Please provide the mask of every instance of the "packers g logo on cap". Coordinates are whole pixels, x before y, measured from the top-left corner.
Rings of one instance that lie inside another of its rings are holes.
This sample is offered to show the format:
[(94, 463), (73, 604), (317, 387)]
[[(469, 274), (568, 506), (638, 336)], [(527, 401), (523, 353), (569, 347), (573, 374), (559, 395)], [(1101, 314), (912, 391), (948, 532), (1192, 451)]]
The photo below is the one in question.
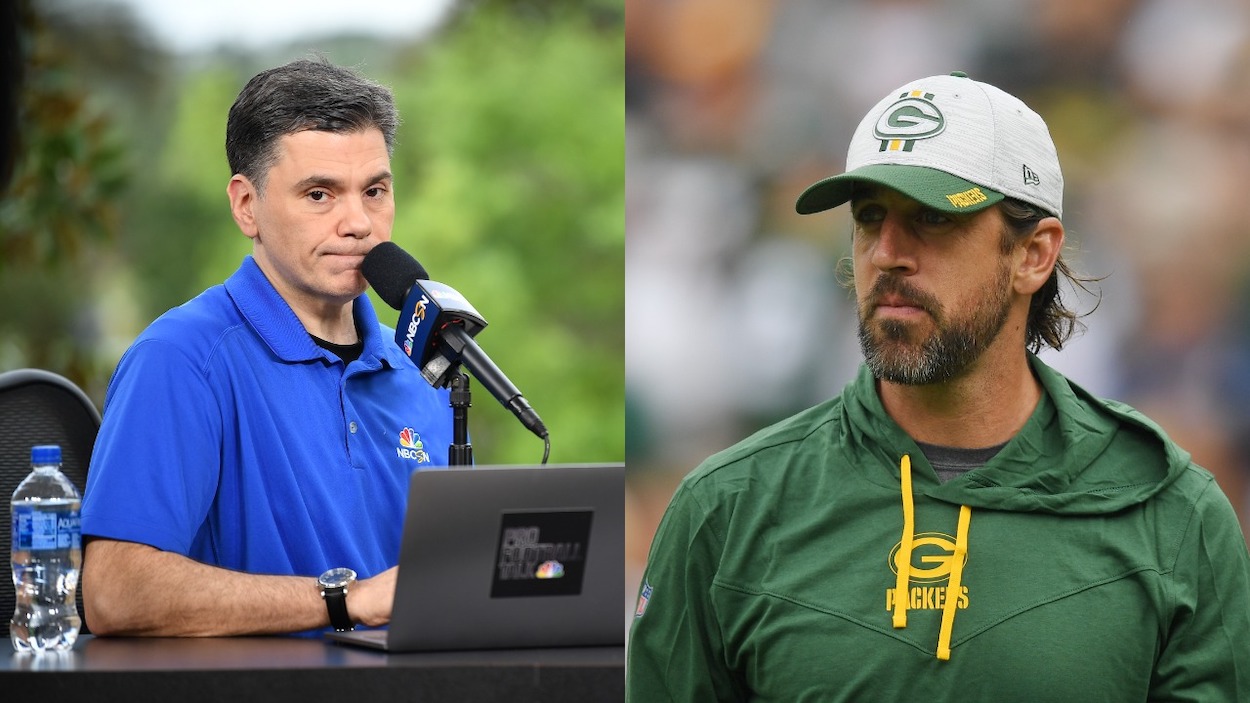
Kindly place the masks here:
[(917, 140), (932, 138), (943, 132), (945, 127), (945, 120), (943, 114), (933, 102), (934, 94), (914, 90), (900, 95), (900, 99), (895, 102), (882, 114), (873, 130), (874, 137), (881, 140), (880, 151), (895, 151), (900, 150), (910, 152)]

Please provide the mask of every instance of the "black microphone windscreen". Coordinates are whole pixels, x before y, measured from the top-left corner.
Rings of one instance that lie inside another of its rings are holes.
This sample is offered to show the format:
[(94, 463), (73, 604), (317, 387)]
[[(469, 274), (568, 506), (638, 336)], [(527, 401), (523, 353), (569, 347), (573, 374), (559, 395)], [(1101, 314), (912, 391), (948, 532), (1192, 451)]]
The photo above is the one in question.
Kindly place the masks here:
[(407, 294), (416, 280), (428, 280), (428, 274), (422, 265), (394, 242), (387, 241), (378, 244), (366, 255), (362, 263), (361, 270), (364, 277), (369, 284), (388, 305), (397, 310), (401, 309)]

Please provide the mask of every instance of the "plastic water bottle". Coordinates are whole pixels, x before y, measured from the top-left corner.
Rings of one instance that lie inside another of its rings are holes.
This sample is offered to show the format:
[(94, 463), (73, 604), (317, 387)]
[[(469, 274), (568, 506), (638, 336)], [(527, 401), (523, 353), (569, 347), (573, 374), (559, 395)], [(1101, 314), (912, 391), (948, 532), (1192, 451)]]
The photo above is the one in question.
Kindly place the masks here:
[(42, 445), (31, 448), (32, 471), (17, 487), (11, 501), (12, 531), (11, 564), (17, 604), (10, 624), (10, 636), (15, 652), (41, 652), (70, 650), (77, 638), (81, 623), (75, 600), (81, 565), (80, 493), (60, 470), (61, 448), (55, 445)]

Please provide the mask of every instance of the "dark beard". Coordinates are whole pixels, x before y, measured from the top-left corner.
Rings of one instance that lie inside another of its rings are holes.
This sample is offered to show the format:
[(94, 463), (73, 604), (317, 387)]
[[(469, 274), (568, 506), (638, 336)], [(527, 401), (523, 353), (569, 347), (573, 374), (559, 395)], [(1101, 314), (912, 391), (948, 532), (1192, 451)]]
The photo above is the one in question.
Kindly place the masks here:
[[(864, 306), (859, 309), (858, 337), (869, 369), (877, 379), (905, 385), (927, 385), (948, 381), (960, 375), (980, 357), (1001, 331), (1009, 315), (1011, 302), (1009, 293), (1010, 271), (1004, 264), (993, 282), (982, 291), (978, 304), (966, 315), (948, 320), (937, 300), (929, 295), (914, 289), (900, 279), (886, 275), (877, 280)], [(870, 315), (877, 300), (886, 293), (897, 293), (923, 308), (933, 320), (936, 331), (918, 344), (909, 340), (914, 332), (907, 323), (891, 320), (876, 323), (877, 336), (864, 319)]]

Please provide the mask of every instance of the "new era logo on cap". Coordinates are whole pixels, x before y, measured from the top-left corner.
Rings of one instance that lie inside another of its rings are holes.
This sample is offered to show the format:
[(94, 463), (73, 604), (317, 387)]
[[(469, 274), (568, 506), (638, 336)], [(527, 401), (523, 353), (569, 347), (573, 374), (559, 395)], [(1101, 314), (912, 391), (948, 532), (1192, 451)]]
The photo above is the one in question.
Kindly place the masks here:
[(1019, 100), (996, 87), (956, 74), (920, 79), (891, 92), (863, 118), (848, 148), (846, 172), (820, 181), (807, 189), (795, 204), (798, 212), (809, 215), (848, 202), (856, 182), (869, 182), (892, 188), (943, 212), (974, 212), (1010, 197), (1025, 201), (1055, 215), (1062, 215), (1062, 175), (1054, 146), (1043, 119)]
[(1026, 163), (1023, 167), (1023, 181), (1025, 185), (1041, 185), (1040, 177), (1031, 169), (1030, 169)]

